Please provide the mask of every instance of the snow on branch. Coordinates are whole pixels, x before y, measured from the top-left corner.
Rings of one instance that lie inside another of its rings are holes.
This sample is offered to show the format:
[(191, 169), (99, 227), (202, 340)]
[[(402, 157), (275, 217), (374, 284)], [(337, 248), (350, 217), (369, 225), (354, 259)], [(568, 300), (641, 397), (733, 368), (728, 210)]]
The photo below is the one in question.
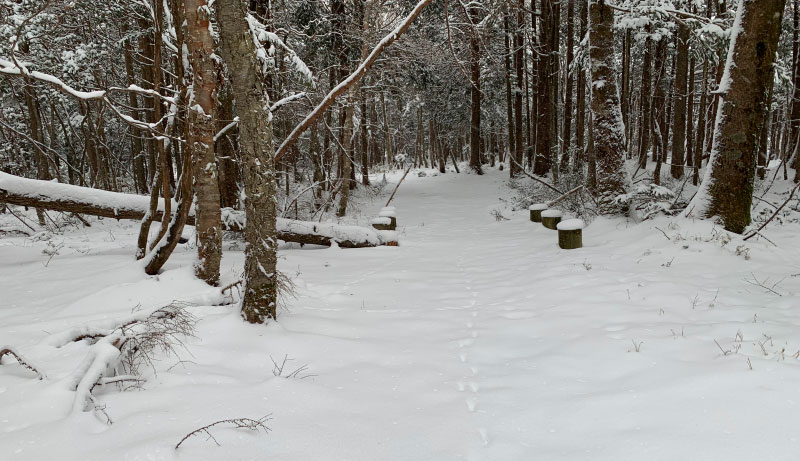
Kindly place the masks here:
[(103, 99), (108, 92), (104, 90), (86, 91), (80, 91), (68, 85), (55, 76), (37, 71), (31, 71), (27, 69), (27, 66), (23, 65), (18, 66), (12, 62), (0, 58), (0, 74), (15, 76), (25, 76), (48, 83), (56, 87), (60, 91), (68, 94), (82, 100)]
[(383, 51), (387, 48), (405, 32), (425, 7), (430, 4), (433, 0), (420, 0), (406, 18), (391, 32), (387, 35), (377, 44), (369, 55), (354, 72), (330, 91), (323, 99), (305, 118), (300, 124), (296, 126), (276, 151), (275, 162), (279, 161), (284, 154), (312, 124), (316, 119), (326, 111), (329, 106), (351, 86), (359, 81), (368, 71)]
[(307, 94), (304, 92), (299, 92), (281, 99), (275, 103), (271, 105), (270, 110), (272, 112), (274, 112), (284, 105), (292, 102), (299, 99), (303, 98)]
[(283, 49), (286, 53), (285, 60), (294, 66), (296, 71), (305, 77), (307, 81), (313, 84), (313, 74), (306, 64), (295, 52), (295, 51), (283, 42), (278, 35), (267, 30), (265, 26), (252, 15), (248, 14), (246, 18), (256, 47), (256, 53), (259, 60), (266, 66), (266, 61), (270, 54), (267, 51), (262, 44), (266, 42)]
[[(274, 112), (278, 110), (282, 106), (302, 98), (306, 96), (306, 92), (300, 92), (286, 97), (278, 101), (270, 106), (270, 112)], [(218, 141), (224, 134), (233, 128), (238, 125), (240, 119), (237, 115), (231, 122), (226, 125), (215, 134), (213, 138), (214, 142)]]
[(103, 410), (97, 404), (92, 391), (96, 386), (127, 381), (141, 382), (140, 371), (142, 366), (152, 366), (155, 354), (175, 355), (177, 347), (183, 346), (182, 338), (193, 336), (196, 318), (187, 311), (188, 304), (173, 303), (146, 314), (138, 313), (130, 318), (118, 320), (116, 326), (104, 335), (93, 337), (96, 342), (92, 344), (84, 360), (65, 380), (67, 389), (75, 393), (73, 411)]

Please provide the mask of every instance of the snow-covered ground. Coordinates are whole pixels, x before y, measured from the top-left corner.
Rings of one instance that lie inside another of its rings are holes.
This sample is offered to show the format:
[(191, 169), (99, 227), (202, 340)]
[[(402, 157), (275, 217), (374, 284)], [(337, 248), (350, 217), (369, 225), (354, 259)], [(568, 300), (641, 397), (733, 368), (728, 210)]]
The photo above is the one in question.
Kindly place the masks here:
[[(13, 345), (48, 376), (42, 381), (7, 356), (0, 366), (0, 460), (208, 460), (212, 459), (329, 460), (796, 460), (800, 452), (800, 251), (797, 246), (798, 223), (772, 224), (765, 234), (776, 244), (731, 236), (707, 222), (662, 218), (636, 225), (623, 219), (597, 219), (583, 231), (584, 249), (559, 250), (556, 233), (528, 220), (528, 211), (510, 209), (504, 173), (489, 169), (485, 176), (451, 174), (422, 178), (410, 174), (396, 197), (401, 246), (360, 249), (288, 249), (281, 253), (280, 268), (295, 281), (297, 293), (275, 323), (259, 326), (244, 324), (234, 306), (216, 305), (225, 298), (191, 276), (192, 248), (182, 245), (158, 277), (147, 277), (133, 258), (137, 223), (106, 221), (60, 235), (0, 236), (0, 344)], [(199, 319), (195, 338), (188, 338), (180, 357), (162, 357), (141, 390), (121, 392), (113, 386), (95, 394), (114, 424), (109, 425), (93, 412), (72, 412), (74, 395), (64, 381), (90, 349), (84, 341), (55, 348), (52, 335), (158, 308), (176, 299), (198, 304), (190, 309)], [(221, 426), (211, 430), (219, 446), (203, 435), (187, 440), (177, 451), (172, 448), (187, 432), (220, 419), (240, 417), (258, 418), (270, 414), (269, 435)], [(230, 243), (223, 262), (223, 285), (239, 279), (242, 250)], [(361, 205), (361, 223), (376, 215), (385, 199)], [(273, 363), (287, 358), (282, 376), (275, 376)], [(497, 222), (493, 209), (509, 219)]]

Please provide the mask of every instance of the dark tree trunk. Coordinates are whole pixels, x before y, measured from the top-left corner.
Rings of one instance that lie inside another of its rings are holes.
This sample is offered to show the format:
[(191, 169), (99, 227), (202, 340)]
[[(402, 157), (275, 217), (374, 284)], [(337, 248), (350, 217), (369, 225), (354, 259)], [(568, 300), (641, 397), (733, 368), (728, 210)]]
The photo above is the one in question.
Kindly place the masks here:
[(481, 19), (481, 10), (474, 6), (469, 8), (469, 19), (472, 24), (469, 41), (470, 55), (471, 85), (471, 103), (470, 132), (470, 166), (473, 171), (478, 174), (483, 174), (480, 159), (481, 114), (480, 68), (480, 41), (478, 28), (478, 24)]
[(640, 135), (638, 159), (639, 159), (639, 168), (645, 169), (647, 165), (647, 156), (650, 145), (650, 135), (652, 128), (651, 84), (652, 54), (652, 39), (649, 37), (650, 27), (648, 24), (647, 29), (648, 36), (645, 41), (644, 48), (644, 53), (641, 76), (642, 75), (640, 95)]
[(539, 55), (537, 69), (538, 78), (537, 101), (538, 112), (536, 146), (534, 164), (534, 174), (542, 176), (547, 174), (551, 168), (551, 162), (553, 142), (553, 111), (556, 104), (553, 89), (556, 78), (552, 75), (553, 67), (553, 36), (555, 16), (554, 0), (542, 0), (541, 5), (538, 47)]
[(670, 172), (673, 178), (681, 178), (683, 174), (685, 158), (687, 94), (688, 50), (689, 31), (687, 26), (679, 23), (676, 43), (677, 51), (675, 66), (675, 76), (673, 90), (674, 105), (673, 128), (672, 155)]
[(732, 30), (739, 32), (731, 39), (728, 63), (724, 72), (722, 82), (725, 95), (719, 106), (719, 122), (716, 127), (709, 166), (701, 189), (693, 200), (694, 212), (706, 217), (719, 216), (726, 230), (740, 234), (750, 224), (753, 186), (757, 157), (758, 139), (766, 108), (768, 88), (773, 78), (775, 58), (785, 0), (742, 0), (739, 7), (745, 9), (738, 13)]
[(619, 96), (616, 85), (616, 73), (614, 57), (614, 37), (613, 33), (614, 11), (602, 0), (590, 3), (589, 10), (589, 45), (591, 65), (591, 107), (593, 126), (594, 151), (597, 171), (596, 193), (603, 213), (613, 213), (622, 210), (614, 203), (617, 196), (626, 192), (627, 184), (625, 169), (625, 130), (622, 118)]
[(523, 9), (524, 5), (522, 0), (520, 0), (520, 7), (517, 13), (517, 21), (514, 36), (514, 63), (516, 76), (514, 94), (514, 117), (515, 127), (514, 132), (515, 136), (514, 141), (514, 145), (515, 149), (513, 155), (512, 170), (523, 163), (523, 153), (524, 149), (523, 140), (523, 130), (522, 107), (523, 103), (522, 92), (522, 85), (524, 81), (524, 71), (523, 62), (524, 46), (522, 33), (525, 25), (525, 19)]
[(566, 172), (569, 166), (569, 156), (571, 144), (572, 99), (573, 97), (573, 78), (570, 69), (573, 59), (574, 37), (574, 2), (568, 0), (567, 11), (567, 32), (565, 73), (566, 77), (564, 110), (563, 115), (563, 129), (561, 155), (561, 171)]
[[(504, 37), (505, 53), (504, 57), (505, 71), (505, 88), (507, 115), (507, 135), (509, 154), (515, 156), (515, 140), (512, 96), (511, 83), (511, 47), (509, 41), (510, 31), (508, 10), (504, 11)], [(510, 161), (509, 172), (511, 178), (515, 177), (518, 173), (519, 167)], [(500, 156), (500, 162), (503, 162), (503, 153)]]
[[(574, 161), (574, 170), (582, 173), (583, 171), (585, 144), (585, 121), (586, 113), (585, 109), (586, 105), (586, 74), (585, 69), (579, 69), (577, 77), (576, 114), (576, 153)], [(588, 12), (586, 2), (580, 2), (579, 22), (580, 26), (580, 30), (579, 35), (581, 41), (586, 36), (587, 26), (587, 14)]]

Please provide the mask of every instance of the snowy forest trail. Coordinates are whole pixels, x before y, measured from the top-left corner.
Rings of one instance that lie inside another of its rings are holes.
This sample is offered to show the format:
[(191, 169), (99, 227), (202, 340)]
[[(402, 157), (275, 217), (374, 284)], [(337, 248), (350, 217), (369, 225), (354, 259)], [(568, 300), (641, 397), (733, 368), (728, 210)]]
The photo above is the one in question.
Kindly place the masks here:
[[(751, 255), (704, 222), (661, 220), (635, 225), (622, 219), (598, 219), (584, 231), (584, 249), (568, 251), (558, 249), (556, 233), (528, 220), (527, 210), (514, 210), (508, 199), (507, 173), (489, 169), (486, 175), (409, 176), (395, 197), (401, 246), (349, 250), (294, 247), (281, 253), (279, 268), (295, 281), (297, 295), (269, 326), (246, 325), (231, 306), (205, 306), (220, 296), (191, 276), (192, 248), (177, 251), (159, 277), (146, 277), (130, 259), (135, 241), (135, 224), (100, 223), (76, 236), (53, 237), (47, 242), (17, 238), (5, 239), (0, 267), (6, 302), (0, 312), (0, 343), (14, 344), (47, 373), (49, 379), (37, 381), (7, 358), (0, 367), (0, 459), (43, 459), (57, 452), (60, 459), (491, 460), (794, 459), (800, 448), (796, 433), (800, 385), (800, 315), (796, 308), (800, 282), (797, 254), (790, 244), (797, 229), (790, 226), (773, 236), (780, 249), (753, 242)], [(199, 327), (178, 364), (175, 357), (160, 361), (141, 392), (99, 391), (98, 397), (115, 423), (109, 426), (90, 413), (69, 414), (71, 401), (60, 381), (84, 356), (88, 346), (79, 342), (55, 350), (47, 337), (72, 326), (123, 316), (136, 305), (148, 310), (175, 299), (194, 302)], [(196, 436), (174, 452), (173, 445), (191, 430), (220, 419), (272, 415), (268, 436), (220, 427), (214, 434), (220, 446)], [(237, 279), (242, 263), (241, 249), (230, 243), (223, 261), (223, 285)], [(356, 209), (354, 218), (362, 222), (380, 209), (382, 199)], [(771, 280), (779, 296), (746, 282), (751, 278)], [(42, 251), (54, 245), (63, 248), (51, 261)], [(508, 218), (497, 222), (493, 209)]]

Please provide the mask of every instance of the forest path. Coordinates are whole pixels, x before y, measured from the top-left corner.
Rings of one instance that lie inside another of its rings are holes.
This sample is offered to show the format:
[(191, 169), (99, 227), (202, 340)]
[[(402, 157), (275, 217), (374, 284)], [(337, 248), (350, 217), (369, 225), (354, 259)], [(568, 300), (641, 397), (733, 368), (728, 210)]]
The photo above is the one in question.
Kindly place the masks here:
[[(57, 453), (62, 460), (155, 459), (230, 460), (550, 460), (795, 459), (800, 443), (795, 433), (800, 395), (800, 312), (797, 307), (800, 277), (786, 277), (797, 272), (796, 225), (770, 235), (781, 247), (749, 242), (750, 256), (707, 222), (658, 220), (633, 226), (623, 218), (597, 219), (584, 232), (584, 249), (559, 250), (556, 233), (528, 220), (528, 210), (513, 210), (508, 204), (507, 173), (487, 168), (487, 175), (455, 174), (407, 178), (396, 197), (401, 246), (358, 249), (299, 247), (280, 251), (279, 268), (296, 282), (296, 297), (287, 300), (277, 323), (247, 325), (233, 306), (207, 306), (219, 291), (193, 278), (194, 247), (181, 245), (158, 277), (145, 276), (133, 258), (137, 224), (105, 220), (85, 229), (39, 238), (12, 237), (0, 240), (0, 343), (11, 343), (47, 372), (48, 380), (38, 381), (8, 358), (0, 365), (0, 460), (45, 460)], [(73, 397), (62, 381), (84, 359), (90, 345), (81, 341), (55, 350), (47, 337), (72, 328), (129, 316), (132, 309), (154, 309), (173, 300), (189, 300), (200, 322), (181, 355), (157, 361), (141, 392), (99, 391), (97, 397), (115, 423), (109, 426), (91, 413), (69, 413)], [(222, 418), (272, 416), (269, 435), (218, 427), (213, 434), (221, 446), (197, 436), (176, 451), (172, 448), (188, 431)], [(226, 242), (221, 284), (239, 279), (243, 260), (240, 243)], [(362, 223), (377, 213), (385, 199), (351, 207), (352, 219)], [(747, 282), (753, 278), (775, 281), (779, 297)], [(497, 222), (491, 212), (496, 209), (508, 219)]]
[[(742, 286), (745, 260), (712, 238), (695, 241), (692, 232), (708, 232), (707, 222), (697, 230), (672, 229), (683, 237), (667, 243), (653, 225), (669, 229), (664, 221), (634, 227), (623, 219), (599, 219), (584, 232), (584, 249), (568, 251), (558, 249), (556, 232), (529, 221), (527, 210), (512, 210), (508, 204), (507, 173), (488, 168), (486, 175), (453, 174), (405, 180), (394, 202), (402, 235), (399, 249), (379, 248), (329, 261), (339, 270), (324, 272), (328, 277), (308, 276), (331, 287), (338, 297), (331, 300), (322, 286), (308, 296), (326, 300), (337, 312), (331, 317), (360, 342), (339, 367), (321, 372), (320, 377), (351, 374), (352, 358), (363, 365), (352, 380), (354, 401), (346, 404), (354, 431), (362, 435), (356, 452), (344, 448), (339, 459), (473, 459), (478, 460), (577, 459), (723, 459), (757, 455), (759, 449), (779, 457), (787, 455), (781, 444), (797, 442), (788, 429), (778, 436), (752, 420), (726, 420), (730, 401), (754, 386), (770, 387), (766, 402), (742, 401), (738, 410), (768, 417), (782, 406), (786, 398), (800, 399), (800, 388), (788, 383), (773, 388), (768, 374), (748, 382), (746, 355), (718, 363), (719, 351), (712, 340), (717, 337), (733, 338), (738, 327), (752, 340), (776, 328), (740, 322), (763, 304), (763, 296)], [(320, 318), (305, 318), (302, 306), (280, 322), (291, 330), (296, 322), (305, 331)], [(782, 318), (793, 303), (772, 299)], [(752, 438), (734, 436), (753, 433), (772, 441), (752, 444)], [(491, 211), (498, 210), (509, 220), (496, 221)], [(797, 331), (797, 322), (788, 321), (786, 332)], [(726, 293), (725, 309), (720, 309), (720, 292)], [(751, 341), (750, 357), (761, 354)], [(359, 303), (363, 313), (347, 316)], [(329, 324), (313, 332), (330, 332)], [(799, 378), (797, 366), (790, 373)]]

